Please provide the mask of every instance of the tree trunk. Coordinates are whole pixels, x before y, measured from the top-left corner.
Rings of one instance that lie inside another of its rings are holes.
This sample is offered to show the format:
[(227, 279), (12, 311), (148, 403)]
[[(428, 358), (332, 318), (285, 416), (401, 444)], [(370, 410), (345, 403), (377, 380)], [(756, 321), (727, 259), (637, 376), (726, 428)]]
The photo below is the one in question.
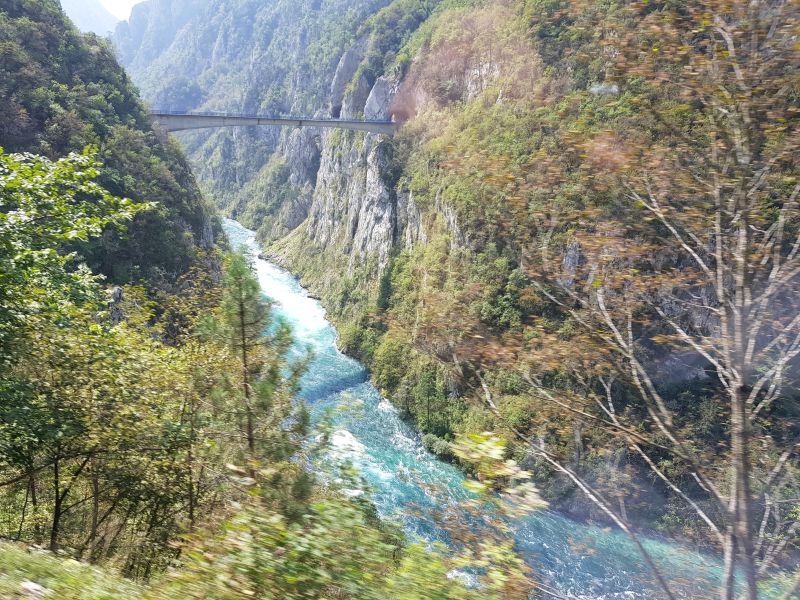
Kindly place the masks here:
[(188, 507), (189, 531), (193, 531), (195, 523), (195, 495), (193, 469), (193, 455), (192, 448), (194, 432), (192, 427), (191, 442), (187, 454), (188, 495)]
[(26, 488), (26, 493), (21, 513), (17, 534), (16, 541), (19, 541), (22, 537), (23, 530), (26, 517), (27, 509), (30, 497), (30, 483)]
[(753, 503), (750, 483), (751, 469), (749, 451), (750, 428), (746, 402), (748, 391), (746, 387), (739, 385), (731, 391), (732, 429), (731, 435), (734, 478), (733, 492), (736, 498), (734, 520), (734, 527), (737, 551), (739, 555), (746, 582), (745, 597), (749, 600), (758, 600), (757, 573), (754, 551), (752, 520), (752, 507)]
[(62, 507), (63, 497), (60, 486), (60, 466), (59, 461), (57, 458), (53, 465), (54, 505), (53, 510), (49, 546), (50, 552), (56, 552), (58, 549), (58, 539), (60, 527), (60, 522), (62, 514)]
[(29, 477), (30, 494), (31, 504), (31, 509), (33, 517), (33, 537), (35, 544), (42, 544), (42, 534), (40, 525), (38, 519), (38, 500), (36, 486), (36, 480), (34, 475), (32, 472)]
[(91, 528), (89, 537), (90, 541), (89, 554), (90, 560), (94, 560), (96, 552), (96, 544), (99, 522), (99, 512), (100, 508), (99, 503), (99, 482), (96, 473), (92, 473), (92, 490), (93, 494), (92, 503)]
[[(735, 589), (735, 570), (736, 540), (732, 526), (730, 525), (725, 537), (724, 546), (724, 569), (722, 582), (720, 590), (720, 600), (733, 600)], [(731, 515), (736, 511), (731, 501)]]
[(254, 422), (251, 400), (251, 392), (249, 379), (250, 375), (249, 371), (248, 352), (246, 330), (246, 309), (243, 298), (239, 301), (239, 312), (241, 347), (243, 388), (245, 397), (246, 411), (246, 432), (250, 465), (249, 469), (251, 477), (255, 479), (255, 469), (254, 465), (255, 457), (255, 445)]

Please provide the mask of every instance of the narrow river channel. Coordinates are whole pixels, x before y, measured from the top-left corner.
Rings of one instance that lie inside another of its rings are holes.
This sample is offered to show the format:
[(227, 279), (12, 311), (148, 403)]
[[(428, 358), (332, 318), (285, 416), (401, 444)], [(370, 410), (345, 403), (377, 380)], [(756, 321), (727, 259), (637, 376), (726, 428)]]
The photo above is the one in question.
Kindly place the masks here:
[[(310, 297), (291, 273), (264, 260), (256, 260), (257, 273), (264, 294), (275, 302), (275, 312), (292, 326), (298, 349), (310, 346), (316, 356), (303, 380), (301, 395), (317, 418), (329, 409), (336, 409), (334, 445), (347, 454), (374, 490), (373, 499), (382, 515), (401, 523), (409, 535), (434, 540), (444, 535), (426, 514), (432, 514), (446, 502), (456, 503), (468, 497), (463, 486), (463, 474), (455, 467), (439, 460), (425, 449), (415, 431), (401, 419), (390, 402), (382, 397), (370, 382), (366, 369), (357, 361), (342, 354), (335, 346), (336, 332), (318, 301)], [(628, 538), (618, 531), (575, 522), (551, 511), (542, 511), (519, 522), (517, 529), (518, 548), (535, 570), (536, 577), (568, 597), (579, 599), (658, 599), (651, 573)], [(713, 598), (713, 583), (720, 575), (720, 565), (717, 559), (678, 545), (655, 539), (646, 539), (645, 544), (666, 577), (684, 589), (684, 598)], [(225, 220), (224, 228), (234, 248), (245, 247), (254, 257), (259, 253), (254, 233), (233, 220)]]

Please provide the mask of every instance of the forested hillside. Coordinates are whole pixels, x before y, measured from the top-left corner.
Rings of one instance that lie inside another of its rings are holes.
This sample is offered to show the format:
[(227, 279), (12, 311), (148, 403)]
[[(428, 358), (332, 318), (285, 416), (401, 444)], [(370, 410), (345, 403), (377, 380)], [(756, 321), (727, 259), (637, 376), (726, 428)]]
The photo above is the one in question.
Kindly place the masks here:
[[(304, 17), (258, 38), (229, 37), (229, 27), (253, 31), (282, 4), (276, 1), (255, 12), (211, 0), (161, 38), (161, 52), (149, 41), (132, 51), (129, 28), (116, 32), (122, 57), (153, 103), (181, 108), (395, 118), (406, 123), (396, 138), (348, 132), (222, 131), (183, 137), (199, 173), (228, 213), (257, 229), (272, 256), (302, 276), (340, 326), (340, 345), (369, 364), (376, 385), (415, 422), (430, 448), (447, 457), (455, 435), (493, 430), (506, 437), (513, 456), (532, 468), (550, 501), (573, 514), (693, 539), (743, 565), (752, 598), (757, 579), (777, 563), (792, 564), (797, 557), (798, 525), (797, 261), (798, 19), (796, 3), (731, 1), (622, 3), (548, 0), (456, 1), (403, 0), (325, 13), (328, 2), (295, 5)], [(264, 65), (268, 48), (285, 48), (296, 71), (276, 72), (283, 60)], [(226, 72), (216, 60), (233, 47), (246, 68)], [(163, 82), (188, 77), (172, 105)], [(155, 31), (142, 23), (153, 1), (139, 9), (138, 31)]]
[[(332, 453), (329, 418), (314, 421), (297, 393), (311, 358), (261, 290), (251, 255), (227, 252), (214, 211), (206, 205), (178, 145), (153, 129), (136, 91), (104, 40), (77, 32), (56, 0), (15, 0), (0, 3), (0, 432), (0, 597), (90, 599), (102, 598), (340, 598), (477, 599), (524, 598), (534, 586), (528, 566), (514, 553), (512, 536), (488, 518), (487, 532), (454, 551), (408, 539), (397, 526), (380, 518), (364, 482), (349, 462)], [(494, 495), (498, 489), (514, 490), (514, 511), (541, 506), (535, 491), (517, 486), (520, 478), (481, 490), (476, 485), (475, 506), (493, 506), (499, 523), (513, 507)], [(498, 454), (503, 444), (463, 441), (463, 455), (488, 479), (521, 470)], [(452, 572), (467, 569), (480, 592)]]
[(187, 270), (199, 248), (210, 248), (219, 227), (202, 197), (181, 151), (171, 142), (153, 132), (148, 115), (127, 75), (118, 65), (108, 42), (92, 35), (82, 36), (67, 19), (57, 2), (27, 2), (12, 0), (4, 4), (0, 19), (0, 37), (2, 48), (0, 95), (4, 100), (0, 108), (0, 145), (8, 152), (32, 152), (55, 158), (91, 145), (97, 147), (98, 157), (104, 163), (99, 182), (114, 195), (159, 204), (155, 208), (135, 218), (125, 237), (109, 234), (81, 250), (92, 268), (118, 282), (174, 278)]

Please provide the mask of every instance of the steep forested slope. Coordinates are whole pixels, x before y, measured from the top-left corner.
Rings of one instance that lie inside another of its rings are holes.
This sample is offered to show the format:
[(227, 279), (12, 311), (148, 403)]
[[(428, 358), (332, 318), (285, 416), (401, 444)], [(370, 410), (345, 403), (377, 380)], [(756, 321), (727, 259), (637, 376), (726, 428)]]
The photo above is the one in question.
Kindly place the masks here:
[[(133, 505), (162, 511), (164, 497), (152, 487), (145, 491), (132, 481), (154, 480), (164, 455), (145, 439), (177, 424), (169, 415), (171, 402), (183, 402), (177, 355), (192, 351), (182, 343), (201, 312), (214, 310), (213, 281), (221, 264), (215, 243), (216, 213), (204, 202), (178, 146), (155, 134), (136, 91), (115, 59), (108, 43), (93, 34), (80, 35), (55, 0), (13, 1), (0, 5), (0, 343), (0, 495), (2, 538), (87, 554), (92, 561), (125, 557), (129, 574), (148, 571), (165, 555), (163, 546), (135, 524)], [(114, 539), (125, 531), (137, 539), (120, 554)], [(181, 527), (162, 513), (160, 537)], [(190, 386), (198, 363), (194, 356), (182, 381)], [(170, 374), (157, 385), (156, 364)], [(134, 423), (144, 426), (130, 437)], [(82, 509), (92, 504), (91, 519)]]
[[(350, 463), (329, 452), (330, 424), (325, 420), (315, 432), (310, 414), (296, 396), (311, 358), (293, 343), (291, 329), (265, 297), (250, 258), (243, 253), (221, 256), (221, 245), (214, 245), (215, 219), (205, 206), (177, 145), (152, 131), (146, 111), (106, 44), (93, 35), (80, 36), (53, 0), (14, 0), (0, 4), (0, 311), (0, 591), (1, 597), (130, 598), (386, 598), (428, 599), (525, 598), (533, 586), (527, 566), (515, 555), (508, 531), (490, 527), (456, 554), (407, 540), (397, 526), (382, 521)], [(520, 469), (476, 445), (465, 440), (464, 447), (488, 476)], [(458, 567), (478, 573), (480, 592), (449, 575)], [(541, 504), (533, 490), (513, 490), (532, 509)], [(501, 519), (506, 504), (495, 502), (487, 486), (482, 503), (492, 501)]]
[[(195, 79), (196, 107), (231, 108), (226, 99), (234, 90), (244, 100), (234, 109), (288, 112), (301, 108), (322, 114), (402, 119), (406, 124), (395, 139), (364, 133), (298, 131), (279, 133), (223, 132), (186, 137), (193, 158), (230, 213), (257, 229), (273, 255), (296, 272), (323, 300), (340, 327), (342, 346), (368, 363), (376, 382), (416, 423), (430, 447), (445, 456), (455, 433), (496, 430), (507, 438), (513, 453), (533, 469), (559, 507), (694, 537), (730, 553), (738, 541), (743, 560), (775, 562), (766, 549), (778, 539), (782, 549), (797, 547), (797, 517), (758, 508), (764, 527), (743, 523), (755, 501), (775, 493), (791, 505), (798, 479), (789, 448), (798, 431), (795, 299), (763, 281), (799, 256), (788, 241), (797, 232), (797, 83), (796, 9), (792, 3), (750, 3), (733, 1), (624, 3), (546, 0), (462, 1), (394, 0), (338, 37), (341, 58), (306, 80), (301, 101), (285, 79), (230, 78), (219, 88)], [(226, 41), (224, 1), (206, 0), (206, 23), (217, 23), (204, 43), (185, 44), (185, 32), (169, 41), (173, 56), (191, 55), (194, 72), (202, 72)], [(743, 344), (741, 314), (755, 296), (772, 318), (746, 321), (759, 327), (747, 356), (761, 343), (761, 366), (735, 366), (726, 345), (733, 337)], [(146, 84), (170, 71), (166, 54), (135, 75)], [(318, 47), (327, 30), (311, 30), (308, 38), (286, 42), (293, 51)], [(759, 439), (759, 457), (751, 467), (741, 449), (751, 435)], [(724, 491), (751, 479), (753, 487), (727, 505)], [(240, 169), (254, 153), (256, 135), (274, 140), (254, 162)], [(235, 53), (252, 67), (261, 46), (251, 43)], [(737, 251), (733, 236), (756, 235), (751, 252)], [(788, 269), (778, 287), (796, 290), (798, 271)], [(309, 19), (335, 2), (302, 6)], [(606, 499), (591, 505), (574, 485)]]
[(172, 278), (188, 268), (198, 247), (211, 247), (214, 239), (215, 219), (203, 199), (179, 147), (152, 132), (148, 115), (127, 75), (119, 66), (108, 43), (93, 35), (82, 36), (68, 20), (55, 0), (32, 2), (10, 0), (0, 10), (0, 99), (0, 145), (8, 152), (33, 152), (56, 158), (91, 145), (99, 148), (99, 158), (105, 163), (99, 180), (111, 193), (136, 200), (159, 203), (155, 209), (137, 217), (125, 238), (110, 234), (82, 250), (90, 266), (121, 283), (143, 277), (153, 280)]

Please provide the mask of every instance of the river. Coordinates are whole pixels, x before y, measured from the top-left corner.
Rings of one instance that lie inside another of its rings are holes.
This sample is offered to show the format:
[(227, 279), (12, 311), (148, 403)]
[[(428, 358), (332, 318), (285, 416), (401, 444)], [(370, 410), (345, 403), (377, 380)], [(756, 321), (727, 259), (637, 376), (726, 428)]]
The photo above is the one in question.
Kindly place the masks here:
[[(371, 384), (366, 369), (357, 361), (341, 353), (336, 347), (336, 332), (318, 301), (310, 297), (291, 273), (265, 260), (255, 260), (257, 273), (263, 292), (275, 302), (275, 313), (292, 325), (299, 355), (304, 347), (311, 346), (315, 357), (302, 382), (301, 396), (308, 404), (316, 419), (327, 410), (335, 410), (333, 444), (347, 454), (374, 491), (373, 499), (382, 515), (401, 523), (409, 535), (441, 540), (442, 535), (431, 518), (424, 517), (447, 503), (456, 503), (467, 498), (462, 473), (455, 467), (439, 460), (424, 448), (417, 433), (400, 418), (396, 410)], [(616, 530), (579, 523), (551, 511), (541, 511), (517, 523), (516, 537), (519, 550), (535, 571), (535, 576), (568, 597), (584, 600), (637, 599), (657, 598), (652, 574), (627, 536)], [(711, 598), (713, 582), (720, 576), (720, 564), (717, 559), (681, 546), (656, 539), (644, 539), (644, 544), (668, 579), (679, 585), (681, 580), (686, 584), (684, 598)], [(225, 220), (224, 228), (234, 248), (245, 247), (255, 257), (259, 252), (254, 233), (234, 221)], [(430, 492), (433, 488), (444, 490), (444, 494)]]

